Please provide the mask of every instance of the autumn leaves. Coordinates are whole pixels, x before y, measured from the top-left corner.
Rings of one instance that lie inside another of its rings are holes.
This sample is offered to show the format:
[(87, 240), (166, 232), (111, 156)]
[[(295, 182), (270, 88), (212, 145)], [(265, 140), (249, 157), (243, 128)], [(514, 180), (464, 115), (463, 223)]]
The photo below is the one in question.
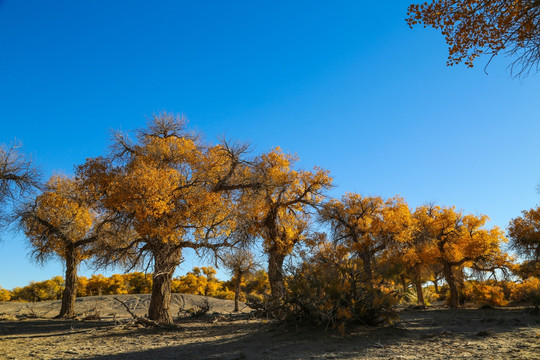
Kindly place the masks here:
[[(417, 285), (418, 298), (422, 300), (422, 285), (434, 271), (442, 272), (450, 288), (452, 307), (459, 304), (457, 279), (466, 267), (492, 270), (505, 264), (506, 256), (499, 248), (504, 238), (499, 228), (485, 229), (486, 217), (463, 214), (451, 207), (422, 206), (412, 211), (401, 197), (385, 199), (348, 193), (341, 198), (324, 201), (326, 193), (332, 186), (332, 179), (325, 169), (298, 170), (295, 165), (297, 158), (276, 148), (258, 156), (250, 157), (245, 146), (223, 142), (213, 145), (205, 144), (199, 136), (188, 129), (184, 118), (162, 113), (153, 118), (146, 128), (138, 130), (133, 138), (124, 134), (116, 134), (110, 153), (103, 157), (91, 158), (78, 168), (74, 178), (52, 177), (45, 190), (21, 212), (21, 224), (39, 260), (56, 253), (66, 264), (66, 298), (60, 316), (73, 316), (77, 265), (89, 256), (99, 265), (120, 264), (129, 269), (146, 263), (153, 266), (152, 296), (148, 316), (158, 322), (172, 323), (170, 308), (172, 275), (183, 259), (183, 250), (190, 248), (200, 254), (209, 252), (219, 257), (226, 250), (259, 241), (268, 258), (268, 275), (273, 299), (279, 302), (288, 291), (284, 266), (285, 258), (298, 250), (334, 252), (341, 258), (354, 259), (360, 264), (362, 277), (355, 286), (374, 288), (404, 276)], [(332, 238), (331, 242), (324, 233), (315, 233), (312, 225), (316, 219), (325, 224)]]
[[(366, 281), (372, 281), (376, 279), (398, 277), (400, 272), (416, 285), (417, 296), (421, 304), (425, 305), (422, 292), (422, 284), (438, 269), (442, 270), (444, 277), (450, 288), (451, 296), (450, 306), (459, 306), (459, 296), (456, 280), (456, 274), (474, 265), (492, 269), (505, 266), (508, 257), (500, 250), (500, 245), (505, 239), (499, 228), (484, 229), (487, 216), (466, 215), (452, 207), (444, 207), (433, 205), (423, 205), (412, 212), (402, 198), (397, 197), (385, 200), (379, 197), (365, 197), (350, 193), (343, 196), (341, 201), (332, 199), (324, 205), (320, 212), (320, 219), (329, 224), (333, 232), (334, 242), (344, 247), (357, 258), (361, 260)], [(398, 269), (393, 274), (386, 269), (393, 268)]]
[(417, 24), (423, 24), (440, 30), (448, 45), (449, 49), (448, 65), (453, 65), (462, 62), (469, 67), (473, 67), (474, 60), (483, 53), (493, 56), (501, 52), (505, 52), (516, 57), (511, 67), (518, 74), (526, 74), (532, 69), (538, 70), (540, 55), (538, 42), (540, 35), (540, 5), (538, 1), (520, 0), (513, 1), (471, 0), (454, 0), (450, 1), (436, 0), (429, 3), (409, 5), (407, 22), (411, 27)]

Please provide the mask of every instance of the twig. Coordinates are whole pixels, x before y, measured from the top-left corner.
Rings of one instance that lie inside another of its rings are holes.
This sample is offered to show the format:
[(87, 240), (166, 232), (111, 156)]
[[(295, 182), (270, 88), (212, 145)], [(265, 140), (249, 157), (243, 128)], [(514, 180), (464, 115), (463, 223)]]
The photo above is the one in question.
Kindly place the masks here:
[(26, 303), (26, 308), (28, 308), (31, 312), (34, 318), (38, 318), (39, 317), (36, 313), (33, 308), (33, 306), (31, 307), (27, 304)]
[(113, 297), (113, 299), (117, 301), (125, 307), (125, 308), (135, 321), (135, 323), (137, 323), (146, 326), (160, 327), (164, 327), (163, 325), (157, 322), (137, 315), (132, 311), (128, 305), (117, 297)]

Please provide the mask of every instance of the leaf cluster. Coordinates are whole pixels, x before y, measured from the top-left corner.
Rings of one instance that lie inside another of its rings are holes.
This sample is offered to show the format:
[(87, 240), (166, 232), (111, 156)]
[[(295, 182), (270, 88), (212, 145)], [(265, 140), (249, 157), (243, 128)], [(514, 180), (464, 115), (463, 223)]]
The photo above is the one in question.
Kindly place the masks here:
[(514, 57), (514, 61), (511, 65), (512, 72), (518, 75), (527, 75), (531, 69), (538, 71), (540, 63), (540, 2), (536, 0), (517, 0), (513, 1), (501, 0), (434, 0), (429, 3), (413, 4), (409, 6), (407, 22), (411, 27), (417, 24), (423, 24), (440, 30), (449, 47), (448, 65), (453, 65), (462, 62), (468, 67), (472, 67), (476, 58), (483, 54), (493, 57), (498, 54), (504, 52)]

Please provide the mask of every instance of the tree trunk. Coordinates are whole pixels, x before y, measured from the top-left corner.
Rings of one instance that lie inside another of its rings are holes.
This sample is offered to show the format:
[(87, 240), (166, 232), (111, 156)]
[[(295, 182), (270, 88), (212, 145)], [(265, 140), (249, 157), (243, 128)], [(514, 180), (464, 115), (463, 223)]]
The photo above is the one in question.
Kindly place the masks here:
[(417, 304), (425, 307), (425, 300), (423, 294), (422, 284), (421, 277), (421, 272), (420, 267), (421, 266), (417, 265), (413, 267), (413, 277), (416, 290), (417, 298)]
[(269, 256), (269, 260), (268, 275), (271, 291), (271, 295), (274, 300), (278, 300), (282, 298), (285, 294), (285, 288), (283, 270), (283, 264), (285, 256), (278, 254), (274, 252), (270, 252)]
[(75, 303), (77, 288), (77, 273), (78, 261), (75, 255), (75, 249), (71, 248), (68, 248), (66, 256), (65, 288), (63, 292), (61, 308), (59, 315), (56, 318), (73, 318), (75, 315)]
[(172, 277), (176, 267), (180, 264), (181, 256), (181, 249), (175, 249), (173, 245), (161, 244), (158, 249), (154, 249), (154, 272), (151, 298), (148, 313), (148, 318), (159, 323), (172, 323), (173, 319), (170, 312), (171, 292)]
[(403, 290), (403, 293), (405, 293), (407, 287), (406, 284), (406, 278), (404, 274), (400, 274), (400, 278)]
[(423, 295), (422, 282), (418, 280), (415, 279), (415, 284), (417, 296), (417, 304), (425, 307), (425, 300)]
[(439, 294), (438, 279), (434, 279), (433, 282), (436, 295), (437, 294)]
[(367, 283), (371, 283), (373, 279), (372, 278), (372, 263), (371, 254), (367, 251), (360, 253), (363, 265), (363, 269), (365, 277)]
[(238, 273), (235, 278), (235, 300), (234, 298), (235, 303), (234, 312), (239, 312), (239, 299), (240, 293), (241, 277)]
[(450, 307), (455, 308), (459, 307), (459, 295), (458, 288), (456, 284), (456, 280), (452, 271), (452, 267), (449, 263), (444, 263), (443, 266), (443, 272), (445, 279), (448, 284), (450, 292), (450, 301), (449, 303)]

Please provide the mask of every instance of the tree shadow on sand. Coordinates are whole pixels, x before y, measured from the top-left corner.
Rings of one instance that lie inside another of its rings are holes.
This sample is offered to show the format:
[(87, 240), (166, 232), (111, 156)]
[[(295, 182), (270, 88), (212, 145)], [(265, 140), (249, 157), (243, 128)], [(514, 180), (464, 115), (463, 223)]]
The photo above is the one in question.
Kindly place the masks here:
[[(188, 330), (190, 335), (201, 340), (181, 345), (176, 345), (112, 355), (96, 356), (91, 359), (148, 359), (153, 358), (176, 359), (264, 359), (321, 358), (356, 358), (371, 348), (381, 348), (411, 341), (437, 341), (441, 338), (472, 339), (493, 336), (540, 324), (540, 316), (532, 314), (524, 308), (517, 309), (444, 309), (403, 311), (401, 320), (391, 327), (374, 327), (358, 326), (349, 328), (346, 336), (340, 336), (333, 331), (326, 331), (320, 328), (305, 326), (297, 328), (293, 326), (277, 326), (270, 324), (257, 324), (229, 323), (219, 328), (209, 329), (201, 322)], [(178, 336), (183, 337), (183, 333), (179, 331)], [(230, 335), (222, 338), (224, 334)]]

